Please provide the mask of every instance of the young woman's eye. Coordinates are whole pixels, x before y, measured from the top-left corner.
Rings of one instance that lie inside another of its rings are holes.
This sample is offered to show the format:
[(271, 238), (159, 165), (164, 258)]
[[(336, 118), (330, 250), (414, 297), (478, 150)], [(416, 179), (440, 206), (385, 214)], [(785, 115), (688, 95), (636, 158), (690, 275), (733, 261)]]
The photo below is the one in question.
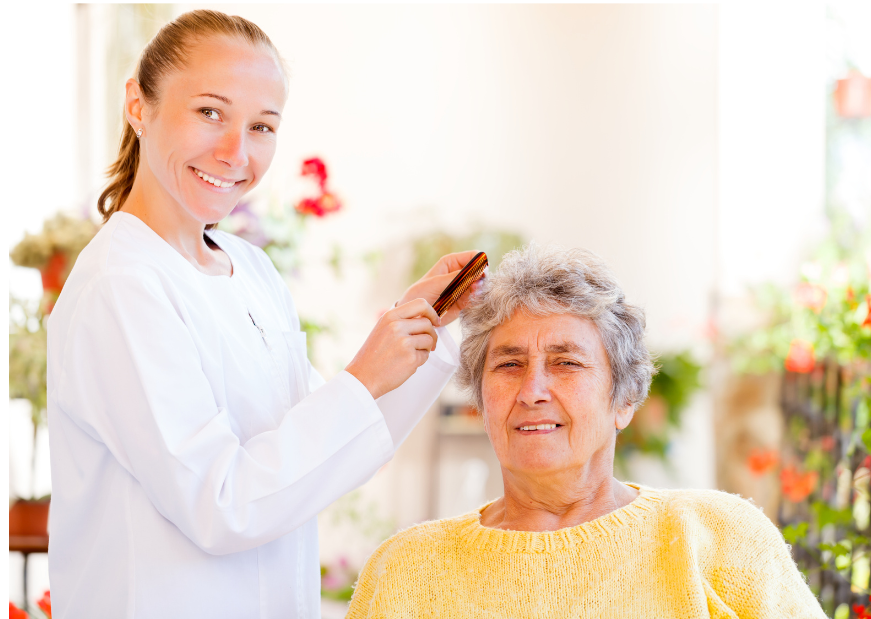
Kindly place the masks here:
[(220, 115), (218, 111), (214, 109), (208, 108), (204, 108), (200, 110), (203, 115), (212, 120), (220, 120)]
[(273, 129), (267, 125), (263, 124), (258, 124), (251, 128), (256, 132), (267, 133), (273, 132)]

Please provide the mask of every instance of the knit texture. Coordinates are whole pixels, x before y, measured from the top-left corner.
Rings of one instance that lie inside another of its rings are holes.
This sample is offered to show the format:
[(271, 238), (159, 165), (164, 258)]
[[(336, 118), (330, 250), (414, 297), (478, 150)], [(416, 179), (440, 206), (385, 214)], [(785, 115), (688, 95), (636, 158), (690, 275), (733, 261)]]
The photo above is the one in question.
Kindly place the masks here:
[(503, 531), (480, 525), (481, 509), (454, 518), (424, 523), (401, 532), (384, 542), (368, 560), (358, 580), (347, 619), (440, 617), (473, 618), (685, 618), (825, 619), (824, 613), (794, 563), (781, 533), (759, 509), (742, 498), (714, 490), (658, 490), (637, 486), (640, 495), (627, 506), (590, 522), (552, 532)]

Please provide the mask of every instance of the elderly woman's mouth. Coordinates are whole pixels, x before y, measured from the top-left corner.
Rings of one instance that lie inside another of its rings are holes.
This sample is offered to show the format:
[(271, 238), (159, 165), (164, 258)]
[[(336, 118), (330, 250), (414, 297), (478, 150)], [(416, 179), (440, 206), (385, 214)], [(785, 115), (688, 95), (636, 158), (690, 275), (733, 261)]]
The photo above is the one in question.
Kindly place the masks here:
[(524, 424), (516, 429), (522, 433), (529, 434), (544, 434), (549, 433), (563, 426), (561, 424), (545, 422), (546, 423), (528, 424)]

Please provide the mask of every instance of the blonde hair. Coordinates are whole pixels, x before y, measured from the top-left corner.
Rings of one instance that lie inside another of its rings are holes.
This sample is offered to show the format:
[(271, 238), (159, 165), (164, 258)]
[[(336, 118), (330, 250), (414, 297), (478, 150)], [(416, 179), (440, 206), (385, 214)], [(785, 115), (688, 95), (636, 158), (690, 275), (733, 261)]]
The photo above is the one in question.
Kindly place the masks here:
[[(261, 45), (273, 53), (281, 65), (280, 56), (268, 36), (255, 23), (238, 16), (231, 16), (214, 10), (196, 10), (183, 14), (165, 25), (145, 47), (140, 57), (133, 77), (139, 84), (144, 100), (154, 106), (159, 100), (161, 80), (169, 73), (182, 69), (191, 47), (199, 41), (211, 36), (237, 37), (254, 45)], [(98, 199), (98, 209), (105, 223), (114, 212), (120, 209), (132, 189), (139, 163), (139, 142), (132, 127), (125, 123), (117, 159), (108, 169), (109, 183)], [(217, 224), (211, 224), (206, 228), (212, 228)]]
[(564, 249), (554, 245), (542, 247), (533, 243), (519, 250), (514, 250), (503, 257), (498, 271), (484, 279), (483, 287), (461, 314), (463, 340), (460, 349), (460, 364), (457, 374), (458, 384), (470, 393), (474, 404), (483, 412), (482, 382), (490, 335), (496, 327), (510, 320), (518, 310), (537, 316), (567, 314), (590, 319), (598, 329), (609, 359), (611, 375), (611, 405), (614, 410), (630, 404), (636, 408), (646, 399), (655, 369), (652, 357), (644, 342), (645, 318), (643, 308), (626, 303), (624, 294), (615, 277), (601, 258), (590, 251), (578, 248)]

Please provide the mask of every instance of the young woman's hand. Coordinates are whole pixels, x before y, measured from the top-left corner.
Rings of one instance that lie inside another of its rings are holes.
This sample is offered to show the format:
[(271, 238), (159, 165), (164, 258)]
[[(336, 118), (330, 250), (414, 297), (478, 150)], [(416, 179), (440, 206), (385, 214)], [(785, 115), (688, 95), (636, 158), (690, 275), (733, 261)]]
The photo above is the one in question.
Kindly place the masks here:
[(440, 324), (438, 315), (427, 300), (418, 298), (387, 311), (379, 320), (358, 353), (345, 369), (362, 383), (375, 399), (402, 385), (417, 369), (427, 361), (430, 351), (434, 350), (438, 337), (434, 328)]
[[(401, 305), (411, 299), (420, 298), (424, 299), (431, 305), (436, 301), (441, 293), (459, 272), (478, 252), (474, 250), (445, 255), (417, 282), (410, 287), (397, 305)], [(469, 288), (441, 318), (441, 326), (449, 324), (459, 316), (460, 312), (467, 304), (471, 295), (480, 287), (483, 277), (474, 283)]]

